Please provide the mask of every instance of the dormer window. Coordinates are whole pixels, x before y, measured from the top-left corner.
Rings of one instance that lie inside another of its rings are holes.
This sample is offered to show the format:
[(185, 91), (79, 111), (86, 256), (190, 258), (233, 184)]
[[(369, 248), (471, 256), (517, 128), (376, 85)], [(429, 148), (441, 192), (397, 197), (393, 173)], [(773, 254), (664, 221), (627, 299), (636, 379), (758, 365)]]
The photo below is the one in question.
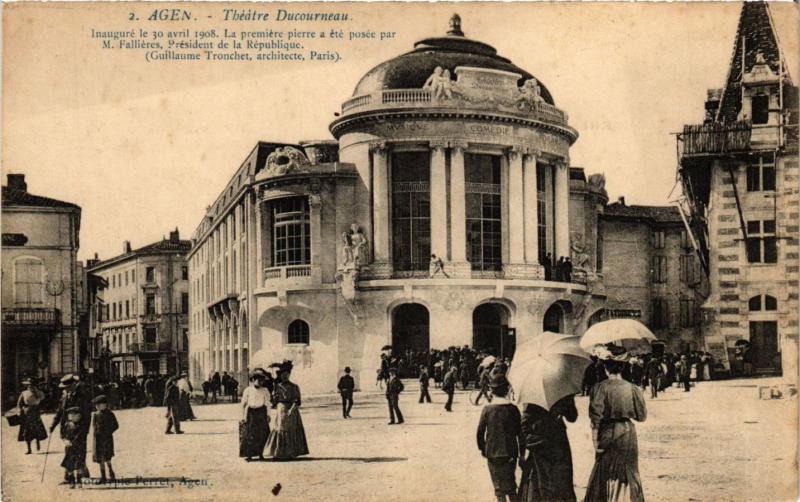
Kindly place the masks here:
[(752, 122), (754, 125), (767, 124), (769, 120), (769, 96), (764, 94), (761, 94), (755, 95), (751, 98), (751, 108)]

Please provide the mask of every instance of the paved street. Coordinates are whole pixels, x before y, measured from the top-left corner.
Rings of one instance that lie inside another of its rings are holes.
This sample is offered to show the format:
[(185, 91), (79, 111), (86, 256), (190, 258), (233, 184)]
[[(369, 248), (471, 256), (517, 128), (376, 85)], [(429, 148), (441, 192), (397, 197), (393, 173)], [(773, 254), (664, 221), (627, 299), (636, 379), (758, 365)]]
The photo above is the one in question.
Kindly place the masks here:
[[(433, 389), (434, 405), (417, 405), (414, 382), (409, 382), (400, 403), (407, 421), (403, 426), (388, 426), (384, 399), (375, 392), (357, 393), (352, 420), (342, 421), (338, 399), (334, 396), (307, 399), (302, 409), (311, 455), (299, 461), (279, 463), (246, 463), (238, 458), (237, 425), (241, 408), (232, 404), (194, 406), (199, 420), (184, 425), (185, 435), (163, 435), (163, 409), (153, 408), (116, 412), (122, 429), (115, 435), (117, 455), (113, 462), (119, 478), (143, 477), (143, 481), (115, 487), (93, 486), (72, 490), (60, 485), (63, 447), (57, 436), (52, 442), (43, 485), (40, 481), (45, 454), (24, 455), (24, 444), (16, 442), (16, 431), (3, 422), (3, 501), (71, 500), (91, 501), (136, 496), (138, 501), (166, 500), (189, 496), (194, 500), (232, 500), (256, 494), (258, 500), (272, 499), (271, 489), (280, 483), (281, 489), (275, 500), (330, 501), (349, 500), (483, 501), (494, 500), (488, 472), (476, 448), (474, 436), (480, 409), (466, 403), (467, 393), (457, 393), (454, 413), (442, 410), (445, 394)], [(648, 399), (648, 421), (637, 425), (640, 443), (640, 468), (647, 500), (788, 500), (795, 477), (794, 457), (797, 438), (797, 401), (758, 401), (756, 380), (702, 383), (687, 394), (674, 387), (656, 400)], [(579, 398), (577, 404), (581, 417), (568, 428), (575, 464), (575, 484), (579, 501), (584, 494), (593, 459), (586, 409), (587, 398)], [(181, 477), (197, 480), (197, 487), (181, 482)], [(90, 463), (91, 474), (98, 476), (97, 464)]]

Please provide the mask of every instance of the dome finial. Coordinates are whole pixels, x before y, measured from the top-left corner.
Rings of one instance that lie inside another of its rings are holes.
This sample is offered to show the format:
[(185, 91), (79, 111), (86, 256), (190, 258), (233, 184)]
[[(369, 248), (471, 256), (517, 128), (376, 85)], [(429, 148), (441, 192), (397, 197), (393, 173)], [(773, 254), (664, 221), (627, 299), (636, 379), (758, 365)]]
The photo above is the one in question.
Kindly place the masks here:
[(461, 29), (461, 20), (460, 16), (455, 12), (451, 17), (449, 23), (450, 28), (447, 33), (448, 36), (458, 36), (462, 37), (465, 35)]

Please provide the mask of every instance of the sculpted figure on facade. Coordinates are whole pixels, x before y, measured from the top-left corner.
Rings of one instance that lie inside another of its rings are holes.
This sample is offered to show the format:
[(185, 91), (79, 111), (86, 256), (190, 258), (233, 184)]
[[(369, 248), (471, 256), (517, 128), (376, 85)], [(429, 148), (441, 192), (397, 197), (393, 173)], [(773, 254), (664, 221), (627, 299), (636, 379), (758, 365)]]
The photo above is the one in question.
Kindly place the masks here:
[(268, 177), (280, 176), (294, 172), (302, 172), (306, 171), (310, 163), (303, 153), (293, 147), (287, 146), (278, 148), (267, 156), (265, 171)]
[(596, 173), (598, 174), (590, 174), (588, 181), (589, 185), (599, 190), (605, 190), (605, 178), (604, 174)]
[(343, 245), (342, 252), (341, 269), (345, 269), (351, 268), (355, 266), (354, 259), (353, 248), (353, 244), (351, 238), (351, 234), (344, 232), (342, 234)]
[(367, 246), (368, 240), (361, 230), (358, 224), (354, 223), (350, 226), (351, 231), (349, 237), (353, 259), (353, 263), (356, 268), (366, 264), (368, 260), (367, 257)]
[(544, 100), (541, 95), (541, 89), (534, 77), (525, 81), (519, 89), (520, 94), (517, 98), (516, 102), (520, 109), (524, 109), (545, 101)]
[(586, 252), (586, 248), (583, 235), (576, 232), (571, 234), (571, 253), (573, 265), (584, 270), (589, 265), (590, 259), (589, 255)]
[(431, 89), (434, 99), (452, 99), (454, 94), (458, 94), (455, 84), (451, 78), (450, 71), (439, 66), (437, 66), (432, 74), (426, 81), (422, 88)]

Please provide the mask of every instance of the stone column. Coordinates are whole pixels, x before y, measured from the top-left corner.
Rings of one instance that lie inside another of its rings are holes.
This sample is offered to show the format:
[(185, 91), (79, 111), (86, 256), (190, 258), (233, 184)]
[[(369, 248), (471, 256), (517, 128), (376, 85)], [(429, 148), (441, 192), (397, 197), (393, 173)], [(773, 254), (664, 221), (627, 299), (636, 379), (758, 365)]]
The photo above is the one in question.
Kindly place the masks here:
[(373, 171), (372, 175), (373, 205), (373, 262), (370, 267), (372, 276), (391, 276), (390, 231), (389, 198), (390, 190), (389, 183), (388, 152), (386, 143), (381, 141), (371, 143)]
[[(255, 274), (256, 280), (255, 287), (262, 287), (264, 284), (264, 270), (265, 266), (264, 257), (264, 234), (265, 232), (264, 225), (263, 204), (258, 195), (257, 195), (254, 202), (255, 210), (255, 235), (247, 237), (256, 245), (255, 254)], [(209, 275), (209, 279), (213, 284), (213, 275)], [(212, 293), (211, 297), (215, 296)]]
[[(430, 180), (430, 231), (431, 253), (444, 260), (447, 258), (447, 196), (445, 156), (445, 143), (431, 141)], [(424, 260), (429, 257), (420, 257)]]
[(567, 162), (563, 160), (559, 160), (556, 164), (554, 185), (555, 195), (555, 257), (556, 260), (562, 256), (569, 256), (569, 219), (568, 215), (569, 199), (569, 170)]
[(509, 173), (509, 196), (508, 200), (509, 212), (509, 259), (511, 265), (516, 265), (524, 263), (525, 244), (524, 235), (524, 218), (525, 214), (523, 202), (523, 171), (522, 154), (517, 146), (508, 151)]
[(322, 256), (321, 257), (322, 241), (322, 209), (321, 207), (322, 203), (320, 194), (312, 194), (308, 195), (310, 215), (311, 237), (311, 273), (312, 281), (315, 285), (322, 282), (321, 272)]
[(525, 260), (527, 264), (539, 265), (538, 246), (538, 215), (537, 192), (537, 159), (539, 155), (539, 151), (532, 151), (523, 157), (523, 182), (524, 186), (523, 195), (524, 201), (523, 205), (525, 228)]
[(464, 152), (467, 146), (467, 142), (451, 142), (450, 173), (450, 203), (451, 261), (448, 265), (448, 274), (452, 277), (470, 277), (471, 267), (466, 258), (466, 236), (465, 183)]

